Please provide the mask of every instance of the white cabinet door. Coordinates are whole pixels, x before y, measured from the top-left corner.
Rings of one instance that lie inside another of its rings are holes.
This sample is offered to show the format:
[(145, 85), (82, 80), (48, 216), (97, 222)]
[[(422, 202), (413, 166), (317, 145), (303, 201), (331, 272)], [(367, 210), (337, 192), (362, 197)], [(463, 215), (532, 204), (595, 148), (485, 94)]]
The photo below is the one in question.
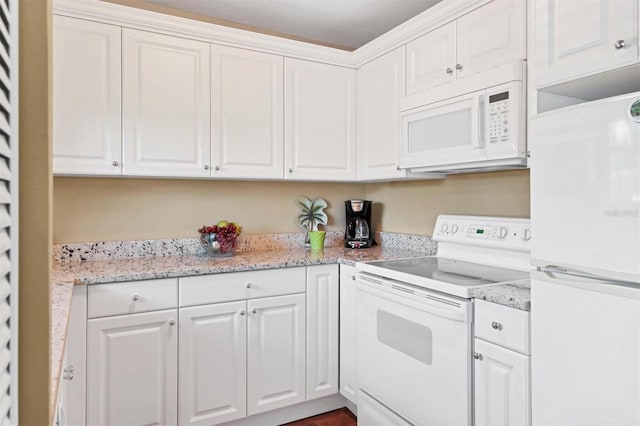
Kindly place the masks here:
[(399, 177), (404, 177), (407, 172), (398, 169), (398, 160), (401, 134), (398, 102), (405, 90), (405, 62), (404, 47), (400, 47), (364, 65), (357, 70), (358, 102), (357, 106), (358, 126), (358, 179), (381, 179)]
[(171, 310), (87, 320), (87, 425), (177, 425), (177, 345), (178, 341), (177, 310)]
[(356, 160), (355, 156), (356, 140), (356, 119), (355, 109), (356, 87), (355, 83), (356, 71), (353, 69), (301, 60), (285, 58), (285, 178), (304, 180), (352, 180), (356, 178)]
[[(585, 0), (581, 1), (543, 0), (536, 0), (534, 22), (535, 65), (536, 85), (543, 86), (632, 64), (638, 62), (638, 0)], [(616, 46), (618, 41), (623, 42)]]
[(338, 377), (339, 361), (339, 268), (337, 264), (330, 265), (307, 266), (307, 375), (306, 379), (307, 387), (307, 400), (318, 398), (337, 393), (339, 389)]
[(356, 268), (346, 265), (340, 265), (340, 307), (339, 311), (340, 331), (340, 393), (352, 402), (356, 404), (358, 395), (357, 376), (356, 339), (357, 335), (356, 318)]
[(406, 45), (406, 63), (407, 71), (406, 91), (407, 95), (454, 80), (455, 76), (456, 52), (456, 22), (451, 22), (411, 42)]
[(247, 368), (248, 379), (247, 406), (247, 414), (251, 415), (305, 401), (305, 294), (295, 294), (269, 298), (255, 299), (247, 302), (248, 312), (248, 345)]
[(179, 388), (179, 413), (181, 425), (213, 425), (244, 417), (246, 412), (246, 301), (240, 301), (180, 309)]
[(475, 345), (476, 359), (474, 364), (475, 372), (475, 426), (527, 426), (531, 424), (530, 398), (530, 357), (475, 338)]
[(525, 44), (526, 34), (525, 0), (496, 0), (457, 19), (456, 77), (459, 78), (473, 74), (504, 63), (525, 58), (526, 54)]
[(212, 163), (214, 177), (275, 179), (283, 179), (283, 153), (284, 149), (283, 128), (283, 57), (276, 55), (216, 45), (211, 45), (212, 109), (211, 125), (212, 131)]
[(53, 125), (53, 173), (69, 174), (120, 175), (121, 169), (121, 27), (60, 16), (53, 16), (53, 48), (52, 71), (53, 98), (52, 103)]
[(124, 28), (123, 35), (123, 170), (125, 175), (173, 176), (209, 176), (210, 146), (210, 48), (208, 43)]

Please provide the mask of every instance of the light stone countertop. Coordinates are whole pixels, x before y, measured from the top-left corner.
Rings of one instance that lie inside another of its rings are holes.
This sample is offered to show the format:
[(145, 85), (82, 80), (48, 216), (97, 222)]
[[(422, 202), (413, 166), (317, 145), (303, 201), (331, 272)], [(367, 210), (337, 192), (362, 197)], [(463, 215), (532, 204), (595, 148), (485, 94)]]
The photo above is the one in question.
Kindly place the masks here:
[(480, 299), (521, 310), (530, 311), (531, 305), (530, 280), (526, 279), (511, 282), (470, 289), (471, 296), (475, 298)]

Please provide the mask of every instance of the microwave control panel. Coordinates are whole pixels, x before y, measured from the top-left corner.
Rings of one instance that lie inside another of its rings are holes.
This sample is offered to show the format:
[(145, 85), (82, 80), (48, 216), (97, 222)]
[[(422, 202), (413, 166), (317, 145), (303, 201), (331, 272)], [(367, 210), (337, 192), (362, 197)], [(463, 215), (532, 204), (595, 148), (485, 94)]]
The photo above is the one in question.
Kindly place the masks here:
[(509, 91), (503, 92), (489, 96), (489, 108), (488, 139), (490, 143), (509, 143)]

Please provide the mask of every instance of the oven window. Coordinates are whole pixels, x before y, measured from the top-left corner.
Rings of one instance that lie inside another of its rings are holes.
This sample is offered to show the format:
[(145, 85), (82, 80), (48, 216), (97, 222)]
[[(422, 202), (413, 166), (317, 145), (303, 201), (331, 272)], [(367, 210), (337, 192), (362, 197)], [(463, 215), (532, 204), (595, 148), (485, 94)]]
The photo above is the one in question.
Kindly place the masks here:
[(470, 145), (471, 125), (471, 108), (458, 110), (427, 117), (409, 122), (408, 127), (408, 152), (411, 153), (460, 147)]
[(432, 361), (432, 332), (430, 328), (424, 325), (416, 323), (382, 310), (377, 310), (377, 337), (380, 342), (401, 352), (427, 365), (431, 365)]

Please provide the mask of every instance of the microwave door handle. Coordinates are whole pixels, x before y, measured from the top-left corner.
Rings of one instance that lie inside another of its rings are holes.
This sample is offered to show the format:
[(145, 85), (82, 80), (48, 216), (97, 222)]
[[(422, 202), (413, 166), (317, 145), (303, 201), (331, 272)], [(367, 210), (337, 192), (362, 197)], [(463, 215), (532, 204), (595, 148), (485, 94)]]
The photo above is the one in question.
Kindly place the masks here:
[(473, 142), (473, 146), (477, 148), (484, 148), (484, 131), (485, 115), (484, 98), (485, 98), (483, 94), (478, 94), (474, 100), (476, 104), (477, 114), (477, 137)]

